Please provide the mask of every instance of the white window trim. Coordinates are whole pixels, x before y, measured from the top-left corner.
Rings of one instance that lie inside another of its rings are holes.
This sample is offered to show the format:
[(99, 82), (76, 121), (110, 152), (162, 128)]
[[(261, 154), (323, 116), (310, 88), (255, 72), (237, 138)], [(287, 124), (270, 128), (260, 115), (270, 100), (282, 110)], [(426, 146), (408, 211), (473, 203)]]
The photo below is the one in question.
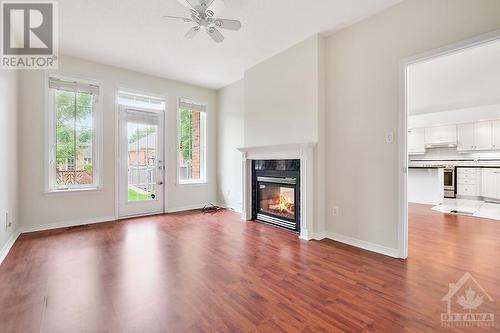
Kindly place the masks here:
[[(177, 185), (187, 186), (192, 185), (206, 185), (209, 183), (207, 175), (208, 174), (207, 169), (208, 143), (207, 145), (208, 111), (208, 103), (196, 101), (190, 98), (182, 97), (177, 98), (176, 119), (177, 128), (176, 149), (176, 175)], [(202, 137), (201, 170), (201, 179), (180, 180), (180, 167), (181, 159), (179, 158), (180, 154), (180, 105), (182, 100), (192, 101), (194, 103), (202, 105), (205, 107), (205, 116), (203, 122), (202, 133)]]
[[(103, 101), (103, 82), (101, 81), (90, 79), (76, 75), (67, 74), (63, 74), (59, 72), (47, 72), (45, 76), (45, 112), (46, 116), (45, 137), (45, 172), (44, 193), (49, 194), (56, 194), (58, 193), (65, 194), (77, 192), (84, 192), (101, 191), (103, 187), (103, 173), (102, 160), (103, 142), (102, 138), (103, 132), (103, 115), (102, 111)], [(96, 85), (99, 87), (99, 94), (94, 107), (94, 127), (93, 150), (93, 156), (94, 160), (93, 167), (94, 184), (88, 185), (76, 185), (64, 187), (55, 187), (55, 170), (52, 164), (55, 158), (54, 144), (55, 142), (55, 120), (54, 93), (49, 87), (49, 80), (51, 77), (65, 80), (83, 82), (81, 83)]]

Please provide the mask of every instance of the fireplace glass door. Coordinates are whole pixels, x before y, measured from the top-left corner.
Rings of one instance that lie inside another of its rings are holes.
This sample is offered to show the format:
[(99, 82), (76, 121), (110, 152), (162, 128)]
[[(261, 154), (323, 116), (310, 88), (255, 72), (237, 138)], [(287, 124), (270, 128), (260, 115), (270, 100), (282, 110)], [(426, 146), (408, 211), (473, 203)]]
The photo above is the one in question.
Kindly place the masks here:
[(259, 213), (271, 215), (291, 220), (295, 220), (295, 188), (280, 184), (264, 183), (259, 184)]
[(256, 219), (262, 221), (276, 225), (298, 232), (298, 203), (297, 178), (286, 178), (261, 176), (257, 177), (256, 196)]

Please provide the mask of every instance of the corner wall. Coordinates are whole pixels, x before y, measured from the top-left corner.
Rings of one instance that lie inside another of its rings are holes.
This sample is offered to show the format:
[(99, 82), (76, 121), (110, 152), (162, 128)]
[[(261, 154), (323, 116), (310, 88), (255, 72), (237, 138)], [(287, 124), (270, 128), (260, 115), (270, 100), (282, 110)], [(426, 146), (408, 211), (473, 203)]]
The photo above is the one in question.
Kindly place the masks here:
[[(328, 37), (326, 42), (327, 94), (326, 129), (326, 175), (327, 229), (331, 235), (339, 235), (362, 244), (370, 243), (394, 251), (398, 246), (398, 199), (399, 179), (398, 142), (386, 145), (383, 134), (393, 130), (397, 139), (399, 110), (399, 60), (500, 28), (500, 0), (407, 0), (379, 14), (351, 26)], [(333, 205), (340, 207), (340, 216), (332, 217), (331, 210)]]
[(241, 154), (236, 148), (244, 146), (244, 81), (240, 80), (218, 91), (217, 96), (218, 107), (217, 122), (217, 169), (218, 189), (217, 198), (219, 204), (238, 212), (242, 212), (242, 158)]
[(319, 79), (320, 44), (322, 43), (322, 36), (315, 35), (247, 70), (244, 77), (245, 100), (244, 121), (245, 147), (300, 143), (318, 142), (319, 104), (320, 104)]
[[(0, 70), (0, 176), (0, 263), (7, 249), (11, 244), (17, 228), (19, 219), (18, 208), (18, 143), (18, 104), (17, 100), (18, 92), (18, 72), (14, 70)], [(9, 216), (7, 221), (6, 213)]]

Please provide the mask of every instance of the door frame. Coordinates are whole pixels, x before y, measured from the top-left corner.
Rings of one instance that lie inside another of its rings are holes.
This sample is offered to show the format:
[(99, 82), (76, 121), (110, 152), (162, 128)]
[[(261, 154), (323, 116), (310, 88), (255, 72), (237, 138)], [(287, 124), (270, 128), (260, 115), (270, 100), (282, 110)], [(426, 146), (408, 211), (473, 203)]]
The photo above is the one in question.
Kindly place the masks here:
[(471, 48), (500, 40), (500, 30), (496, 30), (439, 48), (428, 51), (417, 55), (402, 59), (399, 63), (399, 117), (398, 136), (400, 144), (399, 147), (399, 186), (398, 238), (398, 249), (399, 257), (406, 260), (409, 254), (408, 247), (408, 212), (407, 189), (408, 162), (407, 141), (407, 70), (408, 66), (435, 58), (459, 52)]
[(170, 180), (168, 172), (170, 168), (169, 167), (168, 133), (169, 123), (168, 118), (169, 102), (168, 95), (160, 92), (140, 90), (124, 85), (119, 84), (115, 86), (114, 98), (115, 102), (114, 115), (115, 116), (114, 127), (115, 132), (114, 139), (115, 143), (114, 148), (115, 152), (114, 157), (114, 161), (115, 165), (114, 170), (115, 175), (114, 179), (115, 183), (114, 190), (114, 195), (115, 203), (114, 214), (116, 219), (122, 219), (153, 215), (148, 213), (123, 217), (120, 216), (120, 175), (121, 161), (120, 150), (120, 114), (122, 106), (118, 101), (118, 97), (121, 92), (133, 93), (160, 98), (164, 100), (165, 104), (162, 120), (163, 124), (163, 155), (164, 174), (163, 189), (164, 193), (163, 204), (163, 209), (162, 213), (166, 213), (167, 209), (167, 202), (168, 184)]

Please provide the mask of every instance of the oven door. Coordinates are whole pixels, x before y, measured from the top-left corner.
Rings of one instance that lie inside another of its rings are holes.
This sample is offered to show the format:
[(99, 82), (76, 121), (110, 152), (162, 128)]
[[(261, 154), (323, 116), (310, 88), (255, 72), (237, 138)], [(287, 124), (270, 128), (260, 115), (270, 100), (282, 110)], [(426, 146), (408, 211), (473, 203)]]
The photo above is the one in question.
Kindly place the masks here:
[(445, 169), (444, 172), (444, 189), (447, 190), (454, 190), (455, 188), (454, 169)]
[(445, 198), (454, 198), (456, 197), (455, 192), (455, 171), (454, 167), (453, 169), (449, 168), (451, 169), (445, 169), (444, 172), (444, 194)]

